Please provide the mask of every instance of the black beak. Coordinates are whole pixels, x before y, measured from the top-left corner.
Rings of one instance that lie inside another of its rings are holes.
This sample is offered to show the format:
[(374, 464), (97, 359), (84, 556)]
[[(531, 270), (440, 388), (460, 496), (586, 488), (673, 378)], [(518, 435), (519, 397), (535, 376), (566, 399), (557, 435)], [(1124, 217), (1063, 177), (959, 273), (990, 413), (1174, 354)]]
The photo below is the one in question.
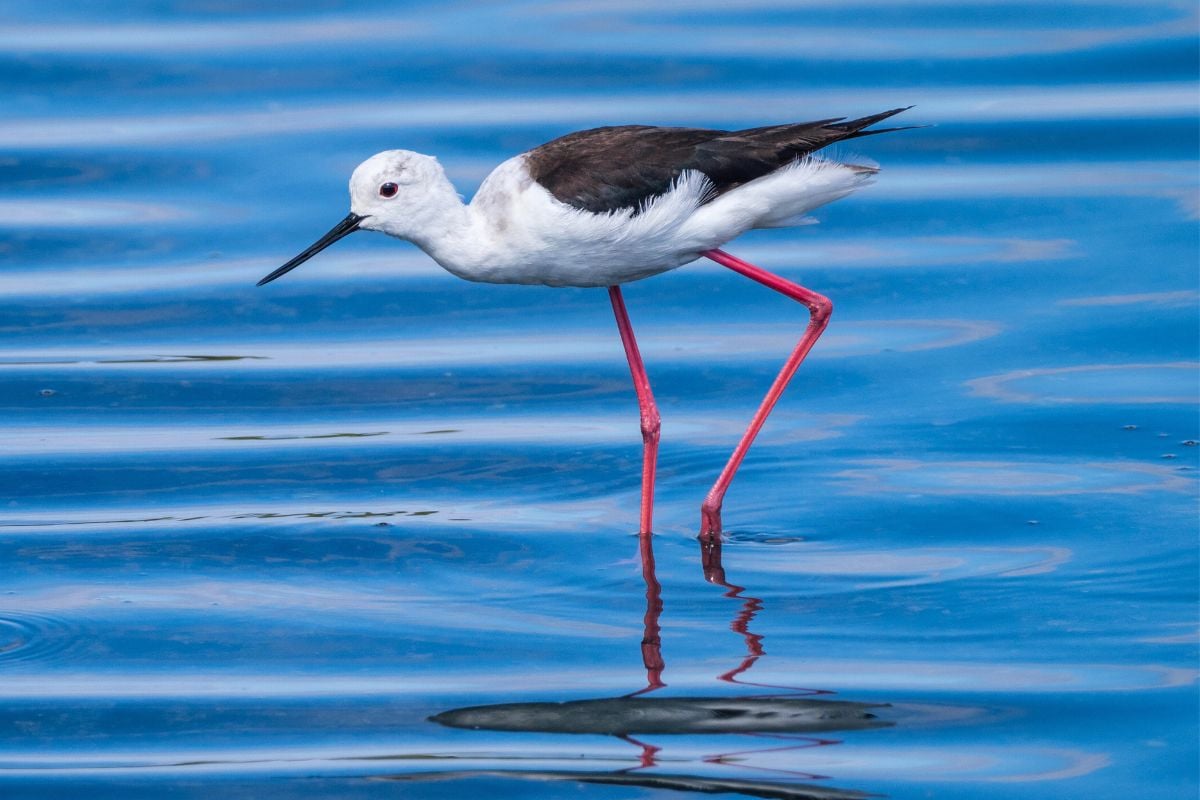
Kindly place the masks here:
[(306, 261), (319, 252), (335, 242), (358, 229), (361, 222), (367, 216), (356, 214), (352, 212), (327, 233), (301, 253), (259, 281), (256, 285), (261, 286), (280, 277)]

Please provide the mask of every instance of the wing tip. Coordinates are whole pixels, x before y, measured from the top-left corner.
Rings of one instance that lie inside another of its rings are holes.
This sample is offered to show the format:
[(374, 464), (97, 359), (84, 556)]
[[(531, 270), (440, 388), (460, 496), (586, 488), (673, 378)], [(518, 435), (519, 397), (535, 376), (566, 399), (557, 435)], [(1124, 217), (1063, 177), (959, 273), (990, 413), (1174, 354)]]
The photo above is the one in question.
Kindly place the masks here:
[(892, 109), (830, 126), (829, 127), (846, 133), (842, 139), (848, 139), (906, 130), (911, 130), (934, 127), (928, 124), (896, 126), (884, 128), (870, 128), (870, 126), (889, 118), (914, 108), (915, 104)]

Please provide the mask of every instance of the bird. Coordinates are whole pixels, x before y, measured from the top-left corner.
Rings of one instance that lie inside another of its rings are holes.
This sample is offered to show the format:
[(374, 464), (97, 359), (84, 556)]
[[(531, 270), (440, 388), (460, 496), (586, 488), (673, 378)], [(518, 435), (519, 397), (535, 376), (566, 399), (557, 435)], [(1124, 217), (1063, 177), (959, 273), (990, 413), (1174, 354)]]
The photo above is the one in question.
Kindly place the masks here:
[(920, 126), (872, 127), (912, 107), (907, 106), (853, 119), (841, 117), (736, 130), (640, 125), (605, 126), (569, 133), (502, 162), (485, 179), (469, 203), (465, 205), (436, 158), (407, 150), (386, 150), (364, 160), (349, 180), (350, 213), (317, 241), (259, 281), (259, 287), (281, 277), (343, 237), (360, 230), (377, 231), (414, 243), (453, 276), (479, 282), (607, 289), (638, 400), (643, 447), (639, 533), (649, 536), (653, 526), (653, 500), (661, 421), (620, 287), (705, 257), (800, 303), (809, 310), (809, 322), (701, 506), (700, 538), (719, 545), (724, 496), (746, 454), (786, 386), (827, 325), (834, 306), (828, 298), (719, 249), (749, 229), (786, 227), (810, 222), (809, 211), (846, 196), (871, 181), (880, 169), (872, 164), (843, 163), (817, 153), (838, 142)]

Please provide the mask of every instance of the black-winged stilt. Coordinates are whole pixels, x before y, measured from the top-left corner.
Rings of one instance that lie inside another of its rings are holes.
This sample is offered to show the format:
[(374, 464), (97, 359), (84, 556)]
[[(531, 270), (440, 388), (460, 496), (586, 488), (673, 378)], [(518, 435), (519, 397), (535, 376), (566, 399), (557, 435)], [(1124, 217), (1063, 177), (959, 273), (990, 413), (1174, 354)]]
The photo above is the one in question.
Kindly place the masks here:
[(834, 142), (905, 128), (868, 128), (906, 109), (900, 108), (848, 121), (837, 118), (732, 131), (650, 126), (605, 127), (570, 133), (502, 163), (486, 179), (469, 204), (463, 204), (436, 158), (397, 149), (376, 154), (356, 167), (350, 181), (351, 213), (314, 244), (258, 282), (260, 286), (276, 279), (356, 229), (375, 230), (415, 243), (450, 273), (471, 281), (581, 287), (607, 287), (638, 397), (644, 445), (640, 531), (650, 533), (660, 419), (619, 288), (621, 284), (654, 275), (705, 257), (798, 301), (809, 309), (810, 321), (702, 505), (701, 537), (719, 543), (722, 500), (743, 458), (790, 379), (826, 326), (833, 306), (827, 298), (717, 249), (748, 229), (799, 225), (810, 210), (845, 196), (871, 179), (877, 167), (839, 163), (811, 155)]

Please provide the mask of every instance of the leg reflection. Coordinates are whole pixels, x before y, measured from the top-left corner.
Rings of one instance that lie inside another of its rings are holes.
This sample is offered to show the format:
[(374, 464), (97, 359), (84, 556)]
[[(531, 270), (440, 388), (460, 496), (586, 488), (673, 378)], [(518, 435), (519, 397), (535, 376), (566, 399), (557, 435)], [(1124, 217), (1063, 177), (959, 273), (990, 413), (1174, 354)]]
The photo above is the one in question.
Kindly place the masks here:
[(663, 607), (661, 596), (661, 585), (656, 577), (652, 538), (652, 533), (644, 531), (639, 534), (639, 551), (645, 588), (646, 608), (644, 616), (644, 631), (641, 646), (642, 661), (647, 674), (647, 686), (626, 696), (631, 697), (651, 692), (666, 686), (662, 679), (662, 675), (665, 665), (661, 652), (661, 629), (660, 620)]
[(763, 646), (763, 636), (750, 631), (750, 625), (764, 605), (761, 599), (743, 594), (746, 589), (729, 581), (722, 563), (720, 535), (700, 536), (701, 559), (704, 576), (708, 582), (725, 588), (724, 597), (742, 601), (728, 628), (742, 637), (746, 647), (746, 654), (740, 663), (732, 669), (717, 676), (720, 680), (741, 685), (786, 690), (791, 694), (812, 695), (834, 694), (833, 691), (746, 681), (737, 677), (748, 671), (766, 652)]
[(617, 771), (623, 773), (632, 772), (641, 769), (652, 768), (658, 765), (655, 758), (656, 754), (662, 750), (662, 747), (649, 744), (641, 741), (628, 734), (621, 734), (616, 737), (641, 749), (640, 762), (638, 766), (628, 768)]

